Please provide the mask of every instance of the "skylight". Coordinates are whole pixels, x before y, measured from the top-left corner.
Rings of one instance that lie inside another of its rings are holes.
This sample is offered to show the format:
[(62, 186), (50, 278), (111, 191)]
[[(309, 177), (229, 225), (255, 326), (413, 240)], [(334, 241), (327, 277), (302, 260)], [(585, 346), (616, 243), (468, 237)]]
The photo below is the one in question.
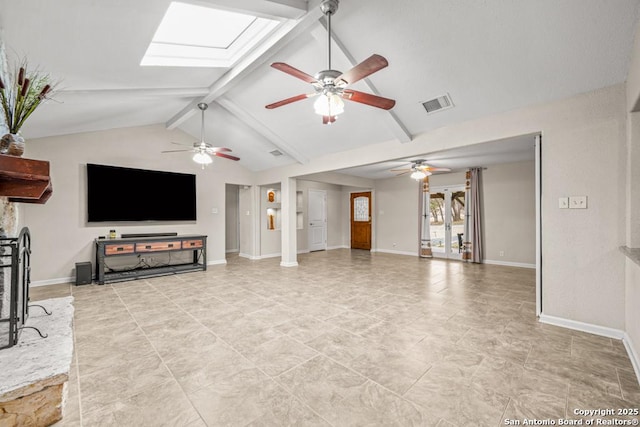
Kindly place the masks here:
[(172, 2), (159, 25), (140, 65), (145, 66), (223, 67), (230, 67), (243, 55), (268, 35), (279, 23), (278, 21), (235, 12), (177, 2)]

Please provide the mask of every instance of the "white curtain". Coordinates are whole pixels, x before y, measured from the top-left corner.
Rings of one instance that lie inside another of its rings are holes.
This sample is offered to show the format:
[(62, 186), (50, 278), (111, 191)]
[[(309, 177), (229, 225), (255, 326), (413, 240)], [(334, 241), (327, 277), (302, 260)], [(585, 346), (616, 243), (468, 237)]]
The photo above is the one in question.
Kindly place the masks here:
[(429, 180), (427, 175), (422, 181), (418, 181), (419, 203), (419, 256), (422, 257), (428, 258), (432, 257), (431, 241), (430, 236), (430, 199)]
[(463, 245), (462, 260), (467, 262), (471, 262), (471, 241), (470, 237), (471, 221), (471, 172), (469, 169), (466, 173), (465, 188), (465, 207), (464, 236)]
[(468, 220), (470, 226), (471, 258), (471, 262), (478, 263), (483, 263), (483, 229), (482, 225), (483, 221), (482, 214), (482, 168), (470, 168), (471, 200), (470, 206), (471, 216)]

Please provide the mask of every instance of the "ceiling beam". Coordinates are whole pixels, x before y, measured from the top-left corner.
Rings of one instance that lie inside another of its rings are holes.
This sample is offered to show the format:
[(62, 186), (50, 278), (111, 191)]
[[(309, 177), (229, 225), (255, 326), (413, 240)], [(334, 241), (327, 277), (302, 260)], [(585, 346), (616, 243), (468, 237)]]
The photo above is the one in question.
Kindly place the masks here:
[[(395, 113), (391, 110), (387, 110), (386, 121), (389, 128), (396, 138), (402, 143), (412, 142), (413, 137)], [(348, 60), (352, 67), (357, 65), (359, 63), (355, 58), (348, 50), (342, 41), (338, 38), (332, 30), (332, 39), (336, 46), (340, 51)], [(379, 92), (370, 79), (366, 78), (362, 80), (364, 83), (373, 94), (380, 96), (384, 96)], [(315, 32), (321, 29), (319, 26), (317, 30), (312, 31), (312, 34), (318, 38), (322, 37), (326, 37), (326, 33), (321, 35)], [(323, 29), (327, 30), (326, 20), (322, 18), (321, 22)]]
[(285, 141), (257, 119), (253, 116), (226, 97), (218, 97), (215, 102), (273, 144), (280, 151), (302, 164), (307, 164), (310, 160), (303, 155), (294, 147)]
[(314, 7), (310, 4), (310, 10), (303, 15), (300, 19), (287, 21), (275, 31), (275, 33), (244, 57), (211, 86), (208, 94), (200, 98), (195, 99), (178, 113), (166, 122), (167, 129), (174, 129), (193, 115), (197, 110), (197, 104), (203, 102), (208, 104), (234, 87), (245, 77), (264, 63), (277, 52), (316, 22), (323, 15), (319, 7)]
[(308, 4), (306, 0), (187, 0), (188, 3), (201, 5), (211, 7), (216, 7), (229, 10), (248, 13), (258, 17), (282, 19), (299, 19), (307, 12)]
[(210, 91), (206, 88), (138, 88), (116, 89), (89, 89), (67, 90), (60, 90), (55, 93), (67, 96), (81, 95), (112, 96), (138, 96), (161, 97), (167, 96), (176, 97), (190, 97), (205, 96)]

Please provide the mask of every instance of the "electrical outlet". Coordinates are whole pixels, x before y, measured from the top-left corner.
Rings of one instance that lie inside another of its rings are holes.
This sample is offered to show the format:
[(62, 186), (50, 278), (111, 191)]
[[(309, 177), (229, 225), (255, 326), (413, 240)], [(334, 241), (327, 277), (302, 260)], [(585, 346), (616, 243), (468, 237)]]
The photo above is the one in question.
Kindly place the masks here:
[(569, 197), (560, 197), (559, 200), (559, 208), (562, 209), (568, 209), (569, 207)]
[(569, 199), (569, 208), (572, 209), (586, 209), (587, 207), (587, 196), (571, 196)]
[(504, 251), (499, 251), (499, 256), (502, 257), (504, 256)]

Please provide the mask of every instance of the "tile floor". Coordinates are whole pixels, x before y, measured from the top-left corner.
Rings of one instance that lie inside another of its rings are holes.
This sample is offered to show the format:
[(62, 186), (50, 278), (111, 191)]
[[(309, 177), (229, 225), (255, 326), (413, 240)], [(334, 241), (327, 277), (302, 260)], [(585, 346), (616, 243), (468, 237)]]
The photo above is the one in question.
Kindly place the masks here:
[(58, 426), (277, 426), (356, 425), (379, 426), (505, 426), (505, 420), (577, 418), (573, 409), (640, 408), (640, 388), (622, 342), (538, 323), (534, 313), (534, 270), (463, 263), (341, 249), (302, 255), (297, 268), (281, 268), (277, 259), (253, 261), (231, 256), (226, 266), (214, 266), (202, 272), (100, 286), (59, 285), (32, 289), (32, 300), (73, 294), (75, 298), (75, 354), (65, 418)]

